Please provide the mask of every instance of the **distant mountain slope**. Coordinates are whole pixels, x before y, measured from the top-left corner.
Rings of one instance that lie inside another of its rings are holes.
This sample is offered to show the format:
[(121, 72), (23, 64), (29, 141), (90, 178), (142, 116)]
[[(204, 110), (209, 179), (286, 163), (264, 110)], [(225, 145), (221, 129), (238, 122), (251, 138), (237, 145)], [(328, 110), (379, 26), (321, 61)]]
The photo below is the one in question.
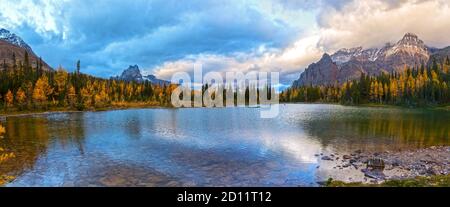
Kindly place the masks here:
[(376, 48), (364, 49), (360, 47), (348, 49), (342, 49), (331, 55), (325, 55), (316, 63), (311, 64), (301, 75), (299, 79), (294, 82), (293, 86), (317, 85), (330, 85), (347, 81), (359, 78), (362, 73), (370, 75), (378, 75), (384, 72), (404, 72), (405, 66), (412, 67), (428, 63), (434, 58), (442, 61), (450, 52), (450, 47), (442, 49), (431, 48), (425, 45), (423, 41), (419, 39), (417, 35), (408, 32), (404, 37), (395, 44), (387, 44), (381, 48)]
[(42, 65), (44, 70), (52, 70), (52, 68), (44, 61), (39, 58), (33, 51), (30, 46), (26, 43), (18, 36), (12, 33), (5, 29), (0, 29), (0, 64), (7, 63), (5, 64), (12, 65), (14, 61), (14, 55), (17, 63), (24, 60), (26, 51), (28, 53), (30, 62), (33, 67), (37, 67), (40, 61), (42, 61)]
[(157, 77), (153, 75), (146, 75), (148, 76), (143, 76), (143, 79), (146, 80), (150, 81), (151, 83), (161, 85), (165, 85), (170, 84), (170, 81), (163, 80), (155, 78)]
[(446, 57), (450, 57), (450, 46), (436, 51), (431, 55), (429, 62), (429, 64), (432, 64), (432, 61), (435, 60), (439, 63), (444, 61), (448, 58)]
[(122, 72), (121, 76), (117, 77), (114, 77), (114, 79), (117, 79), (126, 81), (130, 81), (141, 82), (148, 81), (154, 84), (162, 85), (166, 84), (170, 84), (170, 82), (165, 80), (157, 79), (154, 75), (150, 75), (144, 76), (142, 75), (138, 66), (139, 65), (130, 65), (127, 69)]

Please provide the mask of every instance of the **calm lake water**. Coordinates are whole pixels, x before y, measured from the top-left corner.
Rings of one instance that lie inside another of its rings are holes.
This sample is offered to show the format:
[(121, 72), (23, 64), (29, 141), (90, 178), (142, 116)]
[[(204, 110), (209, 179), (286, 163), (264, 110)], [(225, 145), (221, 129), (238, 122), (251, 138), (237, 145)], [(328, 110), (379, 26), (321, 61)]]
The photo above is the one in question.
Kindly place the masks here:
[(274, 119), (260, 119), (260, 108), (231, 108), (209, 109), (204, 108), (180, 109), (143, 109), (100, 112), (68, 113), (14, 117), (10, 117), (0, 121), (5, 127), (7, 132), (4, 138), (0, 140), (0, 147), (15, 154), (14, 158), (0, 164), (0, 175), (8, 175), (16, 178), (6, 186), (300, 186), (315, 186), (317, 181), (322, 181), (331, 176), (336, 177), (337, 172), (314, 154), (337, 153), (341, 155), (358, 150), (377, 151), (396, 150), (450, 144), (450, 112), (437, 110), (422, 110), (352, 107), (317, 104), (289, 104), (280, 106), (280, 115)]

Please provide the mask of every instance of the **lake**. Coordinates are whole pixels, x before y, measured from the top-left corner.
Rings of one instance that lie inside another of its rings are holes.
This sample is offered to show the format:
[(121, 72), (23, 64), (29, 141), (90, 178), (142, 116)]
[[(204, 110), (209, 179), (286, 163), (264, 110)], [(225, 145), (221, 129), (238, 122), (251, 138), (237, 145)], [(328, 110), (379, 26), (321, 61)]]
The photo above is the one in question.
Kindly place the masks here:
[[(339, 172), (317, 156), (321, 153), (349, 154), (356, 150), (372, 151), (376, 152), (420, 148), (429, 146), (450, 144), (450, 111), (440, 110), (354, 107), (320, 104), (281, 104), (279, 117), (272, 119), (260, 119), (260, 108), (196, 108), (174, 109), (137, 109), (95, 112), (63, 113), (10, 117), (0, 120), (6, 131), (5, 137), (0, 140), (0, 147), (15, 154), (13, 158), (0, 164), (0, 175), (6, 175), (15, 177), (7, 186), (316, 186), (318, 181), (323, 181), (330, 177), (339, 178)], [(360, 176), (356, 170), (348, 171), (356, 176)]]

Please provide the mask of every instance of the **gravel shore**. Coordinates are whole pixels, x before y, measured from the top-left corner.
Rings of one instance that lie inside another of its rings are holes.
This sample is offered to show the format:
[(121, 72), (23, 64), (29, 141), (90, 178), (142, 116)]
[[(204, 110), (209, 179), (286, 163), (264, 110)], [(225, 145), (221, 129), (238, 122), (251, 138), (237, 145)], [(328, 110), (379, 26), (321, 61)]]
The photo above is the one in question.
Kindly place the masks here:
[(387, 151), (374, 153), (362, 152), (360, 149), (350, 154), (340, 155), (331, 154), (327, 155), (316, 155), (326, 162), (332, 162), (335, 166), (332, 168), (342, 171), (343, 173), (349, 170), (356, 171), (364, 175), (362, 180), (352, 180), (352, 178), (344, 178), (343, 181), (360, 181), (366, 183), (380, 183), (389, 180), (393, 180), (410, 179), (419, 176), (428, 177), (426, 176), (444, 175), (448, 175), (450, 171), (450, 146), (434, 146), (428, 148), (394, 152)]

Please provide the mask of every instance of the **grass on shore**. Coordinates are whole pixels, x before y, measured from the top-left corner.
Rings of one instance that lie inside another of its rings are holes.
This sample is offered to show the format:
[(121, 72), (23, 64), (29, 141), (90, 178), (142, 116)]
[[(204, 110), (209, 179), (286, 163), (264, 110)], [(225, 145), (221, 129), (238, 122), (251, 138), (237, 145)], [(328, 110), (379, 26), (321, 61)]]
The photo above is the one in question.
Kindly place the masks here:
[(450, 187), (450, 174), (448, 175), (439, 175), (427, 177), (417, 177), (412, 179), (394, 180), (388, 180), (382, 183), (378, 184), (367, 184), (359, 182), (354, 182), (348, 183), (340, 181), (332, 180), (331, 178), (325, 183), (324, 187)]

